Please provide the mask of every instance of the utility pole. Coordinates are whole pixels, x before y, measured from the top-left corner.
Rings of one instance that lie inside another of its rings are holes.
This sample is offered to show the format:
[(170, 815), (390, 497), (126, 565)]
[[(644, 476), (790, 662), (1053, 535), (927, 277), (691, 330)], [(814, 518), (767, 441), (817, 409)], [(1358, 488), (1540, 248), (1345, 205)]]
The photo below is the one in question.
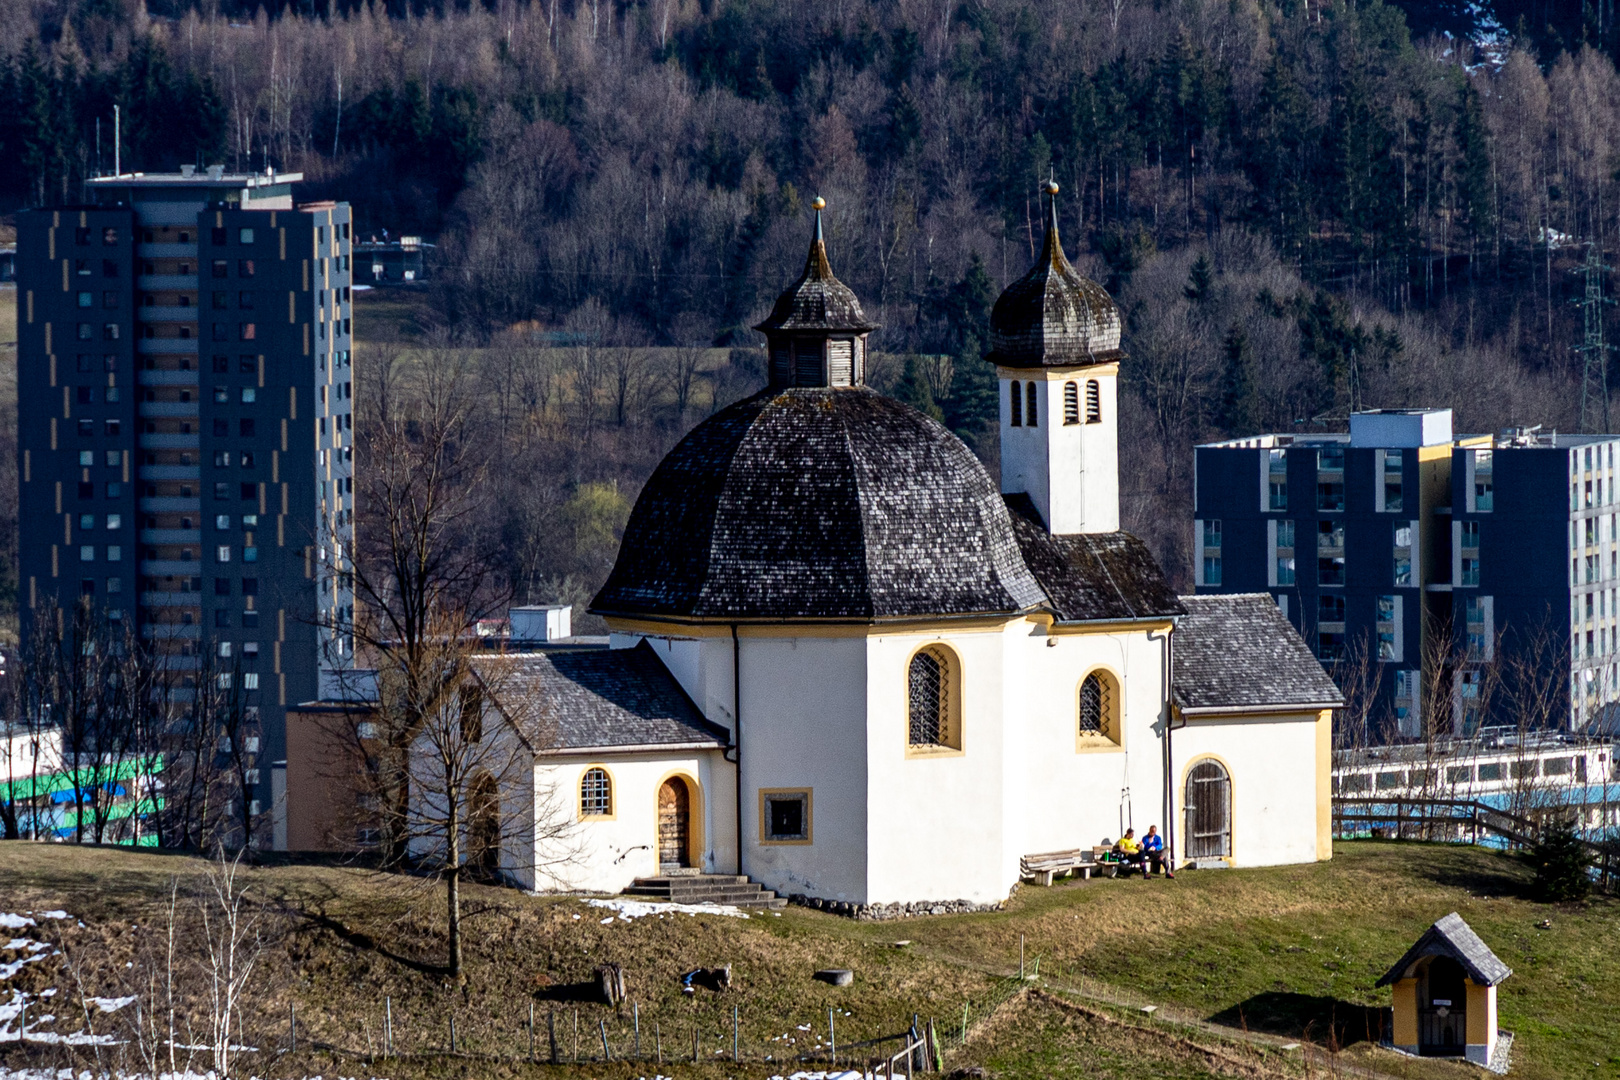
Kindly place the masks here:
[(1580, 409), (1580, 430), (1585, 433), (1606, 433), (1610, 431), (1609, 400), (1607, 381), (1608, 353), (1616, 347), (1606, 343), (1604, 332), (1604, 305), (1613, 305), (1615, 301), (1603, 295), (1603, 276), (1607, 270), (1595, 243), (1588, 242), (1585, 264), (1574, 271), (1584, 277), (1584, 297), (1576, 302), (1583, 309), (1584, 323), (1583, 343), (1574, 350), (1582, 354), (1584, 365)]

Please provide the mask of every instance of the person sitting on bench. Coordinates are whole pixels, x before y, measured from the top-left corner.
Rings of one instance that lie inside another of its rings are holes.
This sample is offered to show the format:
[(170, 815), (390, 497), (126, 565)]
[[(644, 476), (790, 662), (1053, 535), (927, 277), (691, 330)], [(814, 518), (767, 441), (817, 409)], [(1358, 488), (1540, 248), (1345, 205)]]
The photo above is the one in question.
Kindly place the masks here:
[(1143, 853), (1148, 861), (1148, 865), (1144, 870), (1144, 876), (1162, 871), (1166, 878), (1173, 878), (1174, 875), (1165, 852), (1163, 838), (1158, 834), (1156, 825), (1150, 825), (1142, 842)]
[(1128, 829), (1114, 846), (1113, 853), (1125, 869), (1121, 873), (1127, 872), (1132, 865), (1141, 869), (1145, 878), (1146, 871), (1142, 846), (1134, 837), (1134, 829)]

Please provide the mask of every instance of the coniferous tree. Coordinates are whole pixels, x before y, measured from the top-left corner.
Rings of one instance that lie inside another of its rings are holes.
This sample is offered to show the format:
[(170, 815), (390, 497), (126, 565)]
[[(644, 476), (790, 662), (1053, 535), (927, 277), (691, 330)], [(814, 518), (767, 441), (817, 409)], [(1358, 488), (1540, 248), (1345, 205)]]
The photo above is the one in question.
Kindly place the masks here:
[(1249, 339), (1241, 325), (1234, 323), (1223, 341), (1222, 399), (1220, 409), (1220, 424), (1225, 433), (1241, 436), (1254, 433), (1261, 428), (1261, 403), (1257, 387), (1254, 359)]
[(933, 419), (943, 422), (945, 418), (944, 413), (936, 402), (928, 382), (919, 370), (916, 355), (908, 355), (905, 360), (902, 377), (894, 392), (896, 399), (914, 408)]
[(1546, 902), (1582, 901), (1591, 890), (1590, 868), (1592, 864), (1592, 855), (1569, 821), (1562, 819), (1551, 823), (1544, 828), (1528, 855), (1528, 859), (1535, 871), (1534, 890), (1537, 898)]

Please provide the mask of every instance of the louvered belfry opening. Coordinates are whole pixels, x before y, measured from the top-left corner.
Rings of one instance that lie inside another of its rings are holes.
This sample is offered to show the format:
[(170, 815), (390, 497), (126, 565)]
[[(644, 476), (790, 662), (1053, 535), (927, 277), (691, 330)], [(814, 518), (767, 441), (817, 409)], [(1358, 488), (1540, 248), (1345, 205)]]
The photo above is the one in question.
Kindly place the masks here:
[(754, 327), (768, 338), (770, 388), (845, 388), (863, 385), (867, 336), (878, 326), (868, 321), (854, 292), (834, 276), (827, 255), (821, 216), (824, 200), (815, 200), (815, 227), (803, 274), (777, 298), (770, 317)]

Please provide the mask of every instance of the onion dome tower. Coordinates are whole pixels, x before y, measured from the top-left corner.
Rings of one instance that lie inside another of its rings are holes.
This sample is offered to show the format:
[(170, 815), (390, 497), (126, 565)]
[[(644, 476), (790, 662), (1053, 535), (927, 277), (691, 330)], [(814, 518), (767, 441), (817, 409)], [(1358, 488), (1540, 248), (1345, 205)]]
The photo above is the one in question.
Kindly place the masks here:
[(1055, 182), (1049, 182), (1044, 246), (1034, 266), (1000, 295), (991, 314), (991, 361), (997, 366), (1001, 389), (1002, 493), (1027, 495), (1052, 534), (1105, 533), (1119, 529), (1117, 422), (1117, 385), (1121, 348), (1121, 320), (1118, 308), (1105, 289), (1078, 273), (1066, 259), (1059, 237)]
[(805, 271), (779, 298), (770, 317), (758, 326), (771, 343), (771, 386), (700, 423), (665, 457), (643, 488), (628, 522), (614, 569), (590, 608), (597, 614), (646, 622), (853, 621), (1023, 612), (1046, 602), (1047, 597), (1023, 560), (1010, 513), (993, 480), (969, 448), (940, 423), (862, 384), (866, 335), (877, 327), (866, 319), (852, 290), (834, 278), (825, 253), (818, 198), (816, 226)]
[(814, 233), (804, 270), (800, 278), (779, 296), (769, 317), (753, 328), (766, 334), (769, 354), (769, 384), (772, 389), (791, 387), (849, 387), (863, 384), (866, 337), (879, 326), (868, 321), (854, 292), (834, 276), (827, 257), (821, 215), (826, 201), (818, 196), (812, 204), (815, 211)]

